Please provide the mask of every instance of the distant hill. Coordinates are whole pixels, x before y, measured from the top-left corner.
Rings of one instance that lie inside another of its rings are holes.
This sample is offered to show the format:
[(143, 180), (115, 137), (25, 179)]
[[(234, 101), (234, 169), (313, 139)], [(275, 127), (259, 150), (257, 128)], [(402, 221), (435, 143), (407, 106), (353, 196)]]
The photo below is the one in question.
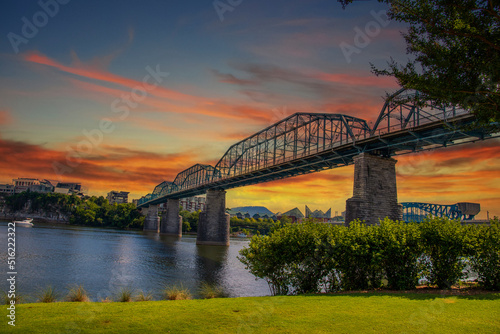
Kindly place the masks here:
[(231, 214), (235, 214), (240, 211), (242, 214), (249, 213), (251, 217), (252, 216), (256, 214), (262, 215), (266, 215), (271, 216), (275, 214), (265, 207), (261, 206), (245, 206), (243, 207), (237, 207), (233, 208), (228, 212)]

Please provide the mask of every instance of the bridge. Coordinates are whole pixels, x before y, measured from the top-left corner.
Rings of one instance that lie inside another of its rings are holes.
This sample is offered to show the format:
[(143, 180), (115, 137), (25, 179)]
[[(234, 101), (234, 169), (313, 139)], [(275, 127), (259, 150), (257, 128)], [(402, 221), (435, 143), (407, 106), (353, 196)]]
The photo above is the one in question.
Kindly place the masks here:
[[(139, 200), (138, 205), (147, 214), (144, 229), (162, 233), (181, 236), (182, 221), (179, 215), (179, 199), (207, 193), (206, 210), (200, 214), (197, 244), (229, 245), (229, 217), (225, 212), (225, 190), (233, 188), (322, 171), (355, 164), (353, 197), (346, 201), (346, 223), (358, 218), (372, 224), (387, 216), (394, 219), (401, 218), (398, 205), (394, 156), (462, 144), (498, 137), (500, 133), (499, 126), (475, 126), (475, 116), (466, 110), (448, 105), (438, 105), (430, 101), (422, 105), (411, 102), (421, 92), (402, 89), (387, 98), (375, 123), (370, 127), (366, 120), (347, 115), (323, 113), (296, 113), (266, 128), (231, 146), (215, 165), (197, 164), (179, 173), (174, 181), (165, 181), (157, 185), (152, 192)], [(158, 218), (158, 207), (159, 203), (166, 203), (167, 211)]]
[(437, 217), (446, 217), (450, 219), (457, 219), (463, 221), (473, 220), (475, 216), (480, 212), (480, 204), (476, 203), (469, 203), (463, 202), (451, 205), (445, 205), (425, 203), (415, 202), (404, 202), (400, 203), (403, 209), (402, 220), (408, 222), (421, 222), (429, 215)]

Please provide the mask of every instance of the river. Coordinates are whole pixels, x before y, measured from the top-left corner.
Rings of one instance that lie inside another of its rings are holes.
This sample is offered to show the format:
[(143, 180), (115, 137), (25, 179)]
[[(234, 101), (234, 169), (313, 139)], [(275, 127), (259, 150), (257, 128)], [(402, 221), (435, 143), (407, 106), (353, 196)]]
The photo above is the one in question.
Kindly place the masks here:
[[(69, 286), (77, 284), (82, 285), (94, 301), (99, 301), (107, 297), (112, 298), (124, 287), (153, 293), (155, 299), (161, 299), (161, 292), (164, 286), (182, 283), (195, 297), (202, 282), (214, 283), (222, 287), (232, 297), (270, 295), (269, 289), (266, 282), (253, 276), (237, 258), (239, 250), (248, 245), (248, 240), (232, 238), (230, 247), (208, 246), (197, 246), (195, 236), (186, 235), (181, 238), (169, 237), (149, 232), (106, 229), (64, 225), (35, 223), (34, 227), (16, 227), (16, 292), (24, 296), (29, 301), (34, 301), (37, 292), (51, 284), (62, 296), (66, 294)], [(1, 268), (5, 278), (9, 270), (7, 264), (7, 222), (0, 222)], [(3, 278), (0, 286), (4, 292), (8, 290), (8, 282)]]

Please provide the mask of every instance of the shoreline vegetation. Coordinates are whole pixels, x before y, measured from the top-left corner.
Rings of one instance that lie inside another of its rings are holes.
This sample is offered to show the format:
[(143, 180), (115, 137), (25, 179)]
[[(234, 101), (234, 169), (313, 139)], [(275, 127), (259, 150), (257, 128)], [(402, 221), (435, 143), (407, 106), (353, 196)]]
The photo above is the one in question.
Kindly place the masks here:
[[(88, 196), (81, 198), (75, 195), (68, 195), (53, 193), (44, 194), (33, 192), (25, 192), (3, 197), (3, 204), (0, 200), (1, 220), (17, 220), (28, 217), (33, 218), (35, 223), (61, 224), (78, 226), (101, 227), (129, 230), (142, 230), (145, 217), (132, 203), (120, 204), (109, 204), (108, 200), (102, 196)], [(285, 216), (279, 221), (275, 222), (271, 219), (258, 219), (250, 218), (240, 219), (231, 216), (230, 223), (230, 232), (233, 237), (237, 237), (241, 234), (248, 236), (266, 234), (270, 233), (277, 225), (283, 225), (289, 223), (290, 219)], [(191, 212), (181, 208), (179, 213), (183, 218), (182, 234), (196, 234), (200, 211)]]

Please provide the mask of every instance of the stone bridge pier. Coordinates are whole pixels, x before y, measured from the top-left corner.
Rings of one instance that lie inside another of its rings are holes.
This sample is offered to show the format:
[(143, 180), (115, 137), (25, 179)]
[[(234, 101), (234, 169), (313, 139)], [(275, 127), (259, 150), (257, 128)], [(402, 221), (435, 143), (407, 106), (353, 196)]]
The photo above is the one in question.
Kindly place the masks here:
[(146, 217), (144, 223), (143, 230), (146, 231), (150, 231), (159, 232), (159, 228), (160, 218), (158, 215), (158, 205), (150, 205), (147, 209)]
[(166, 203), (166, 210), (161, 216), (160, 233), (168, 235), (176, 236), (181, 237), (182, 235), (182, 218), (179, 214), (180, 204), (180, 199), (168, 199)]
[(393, 220), (397, 220), (401, 219), (397, 196), (396, 174), (395, 167), (397, 161), (395, 159), (377, 156), (366, 153), (363, 153), (354, 157), (354, 178), (353, 197), (346, 201), (346, 211), (345, 224), (349, 225), (353, 220), (358, 219), (363, 220), (368, 224), (378, 224), (379, 220), (388, 217)]
[(230, 242), (229, 240), (230, 228), (230, 215), (226, 211), (226, 200), (225, 202), (226, 191), (222, 190), (210, 189), (207, 192), (205, 209), (199, 216), (197, 239), (196, 243), (199, 245), (216, 245), (229, 246)]

